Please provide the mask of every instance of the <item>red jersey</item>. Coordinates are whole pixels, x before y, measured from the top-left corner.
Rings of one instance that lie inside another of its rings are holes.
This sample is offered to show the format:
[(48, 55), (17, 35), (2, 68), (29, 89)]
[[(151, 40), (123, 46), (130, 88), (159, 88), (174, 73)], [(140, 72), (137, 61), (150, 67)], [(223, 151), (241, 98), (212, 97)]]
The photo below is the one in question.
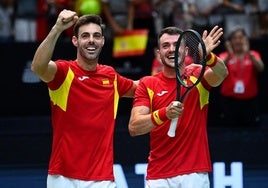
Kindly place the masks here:
[[(258, 75), (257, 71), (254, 66), (248, 55), (244, 55), (242, 58), (238, 58), (232, 55), (231, 56), (228, 62), (226, 63), (229, 73), (222, 83), (220, 92), (223, 96), (236, 98), (239, 99), (249, 99), (257, 96), (258, 91), (258, 84), (257, 79)], [(254, 51), (251, 50), (250, 52), (256, 59), (260, 59), (260, 55), (258, 52)], [(228, 52), (223, 52), (218, 56), (223, 59), (224, 59), (228, 56)]]
[[(211, 87), (204, 79), (195, 88), (193, 88), (184, 101), (184, 110), (182, 115), (179, 119), (175, 137), (168, 137), (167, 133), (170, 126), (171, 120), (166, 121), (161, 125), (154, 128), (150, 133), (150, 153), (148, 158), (147, 179), (158, 179), (174, 177), (174, 176), (198, 172), (211, 172), (211, 163), (207, 135), (207, 117), (208, 107), (209, 91)], [(176, 99), (176, 78), (166, 78), (162, 72), (153, 76), (144, 77), (140, 82), (135, 94), (134, 102), (134, 106), (147, 106), (153, 111), (154, 111), (167, 106)], [(185, 88), (182, 85), (181, 92), (185, 93)], [(194, 74), (191, 70), (190, 74)]]
[(133, 85), (132, 81), (117, 74), (115, 70), (111, 67), (103, 65), (97, 65), (96, 71), (85, 71), (78, 66), (76, 61), (66, 61), (61, 60), (56, 61), (57, 67), (57, 72), (54, 79), (48, 84), (51, 103), (52, 118), (53, 136), (52, 152), (50, 160), (48, 173), (54, 175), (60, 174), (67, 177), (76, 179), (97, 181), (98, 180), (114, 180), (113, 169), (113, 141), (114, 127), (118, 104), (119, 97), (125, 94)]

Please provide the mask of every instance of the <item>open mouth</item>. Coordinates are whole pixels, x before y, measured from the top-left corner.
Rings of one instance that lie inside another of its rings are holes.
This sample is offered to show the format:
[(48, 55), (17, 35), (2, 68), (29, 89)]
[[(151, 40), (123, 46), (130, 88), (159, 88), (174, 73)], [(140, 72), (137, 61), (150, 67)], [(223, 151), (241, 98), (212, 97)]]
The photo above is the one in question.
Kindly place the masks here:
[(170, 56), (166, 57), (170, 60), (174, 60), (175, 58), (175, 56), (171, 55), (173, 56)]
[(87, 47), (86, 50), (90, 53), (94, 53), (96, 51), (96, 47)]

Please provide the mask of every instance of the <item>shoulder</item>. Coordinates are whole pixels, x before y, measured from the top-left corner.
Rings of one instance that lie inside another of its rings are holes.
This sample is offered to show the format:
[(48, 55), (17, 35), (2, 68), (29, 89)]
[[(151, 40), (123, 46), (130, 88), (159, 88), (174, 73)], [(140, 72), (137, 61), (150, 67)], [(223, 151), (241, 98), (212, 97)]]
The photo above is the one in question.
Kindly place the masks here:
[(148, 83), (152, 83), (157, 81), (158, 79), (159, 81), (159, 74), (157, 74), (153, 76), (145, 76), (139, 80), (141, 81), (139, 82)]
[(76, 62), (72, 60), (67, 60), (59, 59), (54, 62), (57, 64), (59, 64), (63, 65), (68, 64)]
[(77, 65), (74, 60), (68, 60), (58, 59), (60, 60), (56, 60), (55, 63), (57, 67), (57, 69), (68, 69), (70, 67), (77, 66)]
[(140, 79), (138, 87), (154, 88), (157, 87), (163, 83), (163, 79), (161, 79), (161, 74), (157, 73), (159, 74), (157, 74), (153, 76), (145, 76)]
[(260, 53), (258, 51), (254, 50), (250, 50), (250, 54), (254, 55), (255, 56), (260, 56)]
[(112, 67), (107, 65), (98, 64), (98, 71), (99, 71), (103, 73), (103, 72), (108, 74), (109, 73), (117, 74), (116, 70)]
[(145, 76), (141, 78), (140, 81), (144, 82), (154, 79), (153, 76)]

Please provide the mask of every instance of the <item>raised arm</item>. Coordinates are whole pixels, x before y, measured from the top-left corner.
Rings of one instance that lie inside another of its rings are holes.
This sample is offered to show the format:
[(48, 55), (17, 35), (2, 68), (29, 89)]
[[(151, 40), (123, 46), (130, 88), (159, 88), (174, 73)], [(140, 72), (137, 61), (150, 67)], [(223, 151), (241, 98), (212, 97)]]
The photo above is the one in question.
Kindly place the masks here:
[(263, 62), (260, 56), (260, 58), (255, 57), (251, 52), (250, 47), (250, 43), (248, 38), (246, 36), (243, 41), (244, 43), (243, 49), (246, 54), (248, 54), (249, 57), (257, 71), (258, 72), (263, 72), (265, 67)]
[(107, 2), (102, 2), (102, 8), (103, 14), (105, 17), (108, 23), (111, 27), (114, 33), (119, 34), (123, 32), (124, 30), (124, 28), (123, 28), (117, 23), (112, 14), (110, 10), (109, 3)]
[(60, 12), (60, 13), (55, 24), (47, 36), (41, 44), (40, 44), (35, 53), (32, 64), (31, 69), (39, 78), (45, 82), (49, 82), (53, 79), (56, 72), (56, 67), (55, 63), (51, 60), (55, 47), (57, 41), (59, 37), (63, 31), (69, 28), (76, 22), (78, 18), (75, 12), (68, 10), (64, 10)]
[(210, 68), (206, 70), (204, 76), (208, 83), (213, 87), (215, 87), (221, 84), (224, 79), (228, 74), (228, 70), (223, 60), (218, 57), (213, 53), (212, 52), (220, 43), (220, 38), (223, 34), (223, 29), (218, 27), (219, 26), (215, 26), (209, 33), (205, 30), (202, 37), (206, 47), (207, 57), (207, 64)]

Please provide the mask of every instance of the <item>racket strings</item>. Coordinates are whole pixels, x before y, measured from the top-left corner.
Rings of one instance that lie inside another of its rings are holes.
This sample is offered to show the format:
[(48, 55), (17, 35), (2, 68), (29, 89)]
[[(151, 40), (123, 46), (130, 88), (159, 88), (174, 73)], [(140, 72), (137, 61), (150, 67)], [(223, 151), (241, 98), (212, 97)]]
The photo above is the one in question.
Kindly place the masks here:
[[(205, 45), (199, 33), (190, 29), (183, 32), (180, 36), (177, 42), (175, 52), (175, 59), (174, 66), (176, 74), (177, 84), (176, 90), (177, 92), (177, 100), (183, 102), (186, 97), (191, 90), (201, 82), (203, 76), (206, 69), (205, 59), (206, 57), (206, 50)], [(178, 123), (178, 118), (176, 118), (171, 120), (170, 127), (168, 131), (168, 136), (173, 137), (176, 135), (176, 130)], [(181, 65), (184, 65), (183, 69), (179, 69)], [(181, 72), (178, 71), (181, 70)]]
[[(184, 63), (186, 68), (188, 65), (187, 72), (184, 73), (186, 74), (182, 74), (181, 77), (183, 79), (188, 81), (185, 82), (185, 86), (187, 87), (191, 87), (196, 84), (197, 81), (198, 83), (198, 79), (193, 79), (189, 80), (191, 76), (197, 77), (197, 78), (201, 76), (201, 71), (198, 71), (198, 69), (202, 70), (202, 63), (203, 49), (200, 42), (200, 38), (199, 38), (194, 34), (191, 32), (187, 32), (189, 33), (185, 33), (183, 40), (184, 40), (184, 43), (187, 49), (187, 51)], [(188, 66), (192, 64), (194, 65), (189, 68), (190, 67)], [(198, 64), (200, 67), (201, 68), (196, 67)]]
[(200, 39), (195, 35), (189, 32), (190, 33), (186, 33), (185, 38), (186, 45), (188, 49), (188, 51), (187, 56), (191, 58), (192, 59), (192, 63), (197, 64), (201, 64), (202, 54), (203, 54), (202, 49), (200, 45)]

